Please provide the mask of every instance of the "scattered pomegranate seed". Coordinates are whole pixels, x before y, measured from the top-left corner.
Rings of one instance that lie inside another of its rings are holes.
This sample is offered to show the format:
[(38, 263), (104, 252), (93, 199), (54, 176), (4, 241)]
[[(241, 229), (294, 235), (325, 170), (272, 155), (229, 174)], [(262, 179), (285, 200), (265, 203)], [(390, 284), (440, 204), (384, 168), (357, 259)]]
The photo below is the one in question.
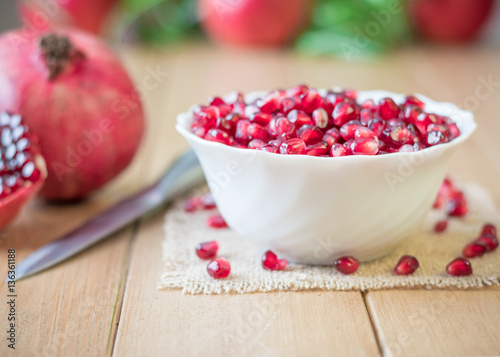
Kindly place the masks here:
[(487, 248), (485, 244), (481, 242), (475, 241), (466, 245), (463, 250), (463, 256), (466, 258), (472, 258), (479, 257), (483, 256), (486, 252)]
[(495, 236), (496, 238), (497, 234), (496, 227), (492, 224), (490, 223), (486, 223), (483, 227), (481, 235), (485, 235), (489, 234)]
[(349, 256), (345, 256), (347, 257), (342, 257), (334, 261), (334, 265), (337, 270), (338, 271), (342, 273), (347, 275), (352, 274), (356, 272), (359, 266), (359, 262), (356, 258)]
[(199, 258), (206, 260), (208, 259), (212, 259), (216, 257), (219, 247), (219, 245), (217, 241), (212, 241), (208, 242), (200, 243), (196, 248), (196, 254), (197, 254)]
[(442, 220), (440, 221), (439, 221), (435, 224), (434, 229), (435, 232), (440, 233), (444, 232), (447, 228), (448, 224), (448, 221), (446, 220)]
[(398, 275), (408, 275), (412, 274), (419, 268), (419, 264), (416, 258), (412, 256), (406, 255), (405, 255), (400, 258), (394, 269), (394, 273)]
[(214, 216), (210, 216), (207, 220), (207, 225), (212, 228), (219, 229), (223, 228), (227, 228), (228, 226), (227, 224), (221, 215), (216, 215)]
[[(202, 138), (238, 148), (262, 149), (266, 151), (276, 153), (273, 147), (265, 145), (272, 144), (277, 147), (280, 154), (291, 154), (323, 156), (323, 144), (316, 146), (322, 141), (326, 142), (329, 150), (337, 143), (344, 143), (345, 153), (341, 153), (337, 148), (334, 157), (352, 155), (379, 155), (398, 152), (414, 152), (455, 139), (460, 135), (459, 129), (450, 118), (432, 113), (425, 112), (425, 104), (414, 96), (407, 96), (402, 103), (397, 103), (391, 98), (382, 98), (377, 105), (372, 99), (357, 103), (357, 91), (347, 90), (340, 92), (328, 91), (324, 97), (315, 89), (303, 85), (284, 90), (275, 90), (247, 104), (242, 93), (234, 92), (224, 97), (213, 97), (208, 106), (198, 106), (194, 111), (191, 129), (194, 134)], [(451, 205), (459, 203), (449, 210), (451, 216), (460, 216), (466, 213), (468, 207), (460, 200), (437, 197), (436, 207), (452, 200)], [(292, 139), (300, 139), (305, 145), (297, 141), (282, 143)], [(27, 165), (26, 172), (32, 166)]]
[(288, 263), (289, 262), (285, 259), (278, 259), (276, 255), (276, 254), (269, 250), (269, 251), (265, 252), (263, 256), (262, 257), (262, 264), (264, 268), (264, 269), (271, 270), (283, 270), (287, 267)]
[(446, 269), (447, 274), (451, 275), (452, 276), (464, 276), (471, 275), (473, 271), (472, 272), (472, 267), (470, 263), (467, 259), (459, 257), (450, 262), (447, 266)]
[(498, 238), (490, 234), (484, 234), (475, 240), (475, 242), (479, 243), (484, 244), (486, 248), (486, 252), (490, 252), (495, 250), (498, 247), (499, 243)]
[(193, 197), (184, 201), (183, 207), (185, 212), (192, 212), (196, 210), (201, 206), (201, 202), (199, 197)]
[(209, 262), (207, 266), (207, 271), (209, 275), (215, 279), (220, 279), (225, 278), (230, 274), (231, 268), (230, 264), (226, 259), (222, 258), (218, 258)]
[(330, 156), (335, 157), (346, 156), (347, 154), (347, 150), (343, 145), (336, 143), (332, 145), (330, 152)]
[(449, 216), (461, 217), (465, 216), (468, 212), (468, 206), (463, 193), (459, 191), (455, 191), (452, 195), (448, 200), (446, 206), (446, 211)]
[(320, 156), (327, 155), (328, 151), (328, 143), (324, 141), (323, 141), (316, 144), (307, 146), (306, 151), (306, 155), (313, 156)]
[(202, 207), (203, 208), (209, 210), (207, 209), (212, 209), (216, 207), (216, 204), (210, 192), (199, 197), (199, 201)]

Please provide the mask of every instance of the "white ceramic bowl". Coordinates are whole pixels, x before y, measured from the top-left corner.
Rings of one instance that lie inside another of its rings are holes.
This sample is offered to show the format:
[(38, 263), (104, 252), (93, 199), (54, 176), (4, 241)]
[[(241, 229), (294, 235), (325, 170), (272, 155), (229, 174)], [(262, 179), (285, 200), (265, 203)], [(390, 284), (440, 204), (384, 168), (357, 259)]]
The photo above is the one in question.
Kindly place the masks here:
[[(476, 125), (471, 112), (461, 110), (452, 104), (435, 102), (421, 95), (416, 96), (426, 103), (426, 111), (449, 116), (457, 123), (462, 134), (455, 140), (416, 152), (390, 154), (378, 156), (350, 156), (334, 158), (273, 154), (262, 151), (237, 148), (201, 139), (189, 131), (193, 118), (193, 109), (178, 116), (176, 128), (187, 140), (198, 156), (211, 191), (222, 215), (232, 229), (255, 244), (257, 249), (265, 250), (270, 249), (293, 262), (324, 265), (331, 264), (338, 256), (351, 255), (362, 261), (370, 260), (386, 254), (417, 227), (432, 206), (453, 153), (474, 132)], [(383, 91), (365, 91), (357, 94), (360, 101), (370, 98), (377, 100), (384, 97), (391, 97), (397, 102), (403, 102), (404, 95)], [(255, 92), (247, 95), (246, 99), (250, 101), (265, 93)]]

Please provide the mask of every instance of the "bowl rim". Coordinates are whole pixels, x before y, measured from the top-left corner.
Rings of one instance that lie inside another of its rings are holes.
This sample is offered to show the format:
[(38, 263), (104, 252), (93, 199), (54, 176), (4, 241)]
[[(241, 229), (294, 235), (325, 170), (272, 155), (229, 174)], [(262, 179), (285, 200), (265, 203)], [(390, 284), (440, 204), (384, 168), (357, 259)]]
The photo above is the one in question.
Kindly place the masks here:
[[(240, 148), (212, 141), (206, 140), (196, 135), (187, 129), (187, 125), (191, 123), (194, 118), (194, 111), (199, 105), (194, 105), (186, 112), (177, 115), (176, 130), (187, 139), (191, 139), (200, 144), (205, 145), (210, 145), (214, 148), (224, 148), (230, 152), (237, 154), (250, 150), (257, 155), (268, 155), (268, 157), (281, 157), (285, 160), (320, 160), (327, 161), (332, 159), (341, 160), (378, 160), (384, 160), (388, 157), (403, 158), (418, 155), (427, 155), (453, 147), (460, 144), (469, 138), (477, 128), (477, 124), (471, 111), (461, 109), (451, 102), (438, 102), (418, 93), (413, 95), (432, 108), (449, 108), (450, 112), (458, 115), (454, 117), (440, 110), (430, 110), (430, 112), (450, 117), (459, 128), (461, 133), (459, 137), (447, 142), (413, 152), (401, 152), (389, 153), (385, 155), (352, 155), (337, 157), (324, 157), (305, 155), (282, 155), (261, 150), (255, 150), (247, 148)], [(358, 98), (370, 99), (388, 97), (406, 97), (407, 94), (396, 93), (384, 90), (367, 90), (365, 91), (358, 91)], [(255, 91), (245, 94), (245, 101), (251, 101), (268, 93), (265, 91)], [(328, 89), (318, 89), (319, 93), (324, 96), (328, 90), (340, 91), (343, 88), (335, 87)]]

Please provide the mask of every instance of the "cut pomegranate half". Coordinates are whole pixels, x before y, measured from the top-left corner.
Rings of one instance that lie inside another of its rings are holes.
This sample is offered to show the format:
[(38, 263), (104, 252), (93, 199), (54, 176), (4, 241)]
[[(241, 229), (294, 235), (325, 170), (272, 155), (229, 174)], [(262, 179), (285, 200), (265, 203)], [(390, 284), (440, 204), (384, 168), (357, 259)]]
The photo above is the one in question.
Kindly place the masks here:
[(9, 225), (22, 209), (40, 189), (44, 182), (47, 176), (47, 172), (45, 162), (39, 151), (37, 140), (30, 132), (28, 127), (24, 123), (20, 115), (11, 115), (4, 112), (0, 114), (0, 170), (0, 231)]

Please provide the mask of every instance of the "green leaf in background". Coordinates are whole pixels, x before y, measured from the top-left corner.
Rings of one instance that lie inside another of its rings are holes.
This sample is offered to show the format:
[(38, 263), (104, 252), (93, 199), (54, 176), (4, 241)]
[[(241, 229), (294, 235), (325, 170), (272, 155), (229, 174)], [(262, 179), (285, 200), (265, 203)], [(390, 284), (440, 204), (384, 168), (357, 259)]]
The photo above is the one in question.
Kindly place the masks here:
[(316, 5), (313, 12), (310, 29), (301, 35), (296, 43), (297, 49), (305, 53), (316, 55), (331, 54), (349, 61), (362, 59), (388, 50), (398, 44), (411, 40), (411, 34), (404, 6), (404, 0), (316, 0)]
[(134, 31), (141, 41), (149, 43), (155, 43), (166, 44), (180, 41), (199, 33), (198, 22), (196, 14), (195, 0), (124, 0), (124, 9), (127, 14), (127, 22), (134, 26)]

